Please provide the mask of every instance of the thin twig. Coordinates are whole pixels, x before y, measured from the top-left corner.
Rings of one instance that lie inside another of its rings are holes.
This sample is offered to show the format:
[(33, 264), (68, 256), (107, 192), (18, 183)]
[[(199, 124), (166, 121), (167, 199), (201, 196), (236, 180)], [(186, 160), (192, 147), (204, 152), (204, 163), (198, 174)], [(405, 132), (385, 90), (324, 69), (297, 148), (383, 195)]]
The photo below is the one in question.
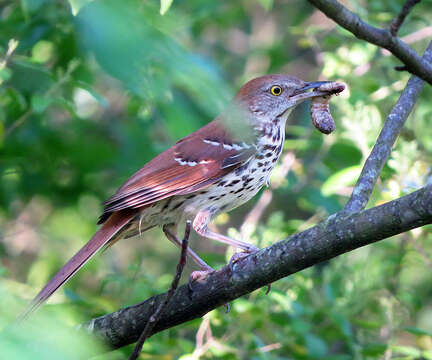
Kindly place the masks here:
[(390, 32), (392, 36), (396, 37), (399, 30), (405, 19), (414, 6), (420, 2), (422, 0), (406, 0), (406, 1), (397, 17), (394, 18), (391, 24), (390, 28)]
[[(343, 211), (352, 212), (360, 211), (365, 208), (382, 169), (390, 154), (399, 133), (404, 125), (407, 118), (414, 106), (420, 93), (424, 86), (424, 81), (413, 75), (409, 80), (405, 88), (400, 97), (388, 116), (381, 132), (371, 152), (364, 165), (360, 176), (355, 186), (350, 198)], [(432, 61), (432, 41), (424, 53), (424, 59), (428, 61)]]
[(412, 238), (410, 239), (413, 246), (417, 251), (423, 258), (424, 259), (427, 266), (431, 269), (432, 269), (432, 263), (431, 259), (427, 253), (424, 249), (417, 241), (415, 238)]
[[(5, 55), (4, 55), (3, 59), (0, 60), (0, 70), (2, 70), (6, 68), (7, 64), (10, 59), (12, 55), (16, 49), (18, 47), (19, 43), (18, 41), (14, 39), (10, 39), (8, 43), (8, 50), (7, 50)], [(1, 85), (3, 81), (0, 78), (0, 83)]]
[(358, 38), (386, 49), (392, 53), (396, 57), (406, 66), (408, 71), (426, 81), (432, 85), (432, 63), (419, 56), (412, 48), (399, 38), (392, 36), (389, 30), (375, 27), (365, 22), (358, 16), (345, 7), (336, 0), (307, 0), (313, 5), (338, 24), (352, 33)]
[[(406, 43), (409, 44), (421, 41), (432, 36), (432, 26), (427, 26), (423, 28), (406, 35), (406, 36), (401, 37), (400, 39)], [(385, 49), (381, 49), (381, 54), (384, 56), (388, 56), (392, 55), (389, 51)]]
[(185, 265), (187, 260), (187, 251), (191, 227), (191, 221), (186, 222), (185, 234), (182, 242), (180, 258), (176, 269), (176, 273), (169, 290), (164, 301), (160, 303), (157, 309), (147, 322), (145, 327), (140, 336), (137, 342), (133, 351), (129, 357), (129, 360), (136, 360), (140, 354), (143, 346), (146, 340), (151, 334), (154, 327), (159, 320), (164, 310), (165, 310), (173, 296), (177, 288)]
[[(48, 98), (50, 96), (54, 94), (60, 89), (63, 84), (69, 80), (72, 74), (80, 64), (80, 60), (73, 59), (69, 64), (66, 71), (52, 87), (43, 95)], [(6, 129), (4, 137), (8, 137), (11, 133), (24, 123), (34, 112), (33, 108), (30, 107), (27, 111), (22, 114), (19, 118)]]

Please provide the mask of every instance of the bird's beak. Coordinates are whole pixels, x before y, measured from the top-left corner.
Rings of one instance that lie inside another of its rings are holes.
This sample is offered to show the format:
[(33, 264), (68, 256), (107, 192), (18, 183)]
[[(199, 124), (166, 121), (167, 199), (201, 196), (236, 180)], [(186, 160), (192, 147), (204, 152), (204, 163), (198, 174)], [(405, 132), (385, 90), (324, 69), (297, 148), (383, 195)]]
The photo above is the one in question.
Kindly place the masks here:
[(297, 90), (298, 91), (303, 92), (310, 89), (314, 89), (319, 87), (324, 84), (332, 82), (330, 81), (317, 81), (315, 82), (309, 82), (303, 87)]
[[(296, 105), (305, 100), (313, 97), (317, 97), (325, 95), (328, 95), (328, 92), (316, 90), (314, 90), (324, 84), (332, 82), (330, 81), (317, 81), (315, 82), (310, 82), (306, 83), (306, 85), (294, 91), (295, 92), (291, 95), (290, 100), (294, 101)], [(312, 90), (314, 91), (309, 92), (310, 89), (314, 89)]]

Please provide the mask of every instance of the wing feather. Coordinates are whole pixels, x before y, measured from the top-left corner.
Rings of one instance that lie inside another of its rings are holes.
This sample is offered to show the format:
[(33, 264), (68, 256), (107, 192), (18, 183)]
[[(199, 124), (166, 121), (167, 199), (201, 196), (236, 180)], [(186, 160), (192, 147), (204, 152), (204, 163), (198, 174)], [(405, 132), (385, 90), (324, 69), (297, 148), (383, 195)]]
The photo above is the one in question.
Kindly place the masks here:
[(253, 144), (247, 144), (241, 139), (234, 139), (224, 127), (220, 121), (215, 120), (204, 127), (179, 141), (173, 146), (153, 159), (136, 173), (109, 199), (105, 203), (104, 211), (98, 222), (103, 223), (113, 212), (129, 208), (135, 209), (147, 206), (157, 201), (176, 195), (183, 195), (200, 190), (216, 182), (226, 174), (248, 161), (255, 154), (256, 148)]

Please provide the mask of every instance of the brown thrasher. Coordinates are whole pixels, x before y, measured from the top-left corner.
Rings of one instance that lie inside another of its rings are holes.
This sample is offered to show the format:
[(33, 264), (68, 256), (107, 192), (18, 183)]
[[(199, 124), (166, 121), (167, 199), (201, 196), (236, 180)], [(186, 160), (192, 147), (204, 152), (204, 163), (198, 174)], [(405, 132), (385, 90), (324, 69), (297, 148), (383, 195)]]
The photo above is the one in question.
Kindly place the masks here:
[[(176, 226), (188, 220), (193, 220), (193, 228), (200, 235), (241, 249), (246, 253), (252, 253), (258, 250), (254, 245), (213, 232), (207, 226), (218, 213), (231, 210), (251, 199), (267, 181), (282, 152), (286, 121), (291, 109), (306, 99), (324, 97), (341, 92), (345, 88), (338, 83), (324, 82), (306, 82), (287, 75), (268, 75), (251, 80), (240, 89), (227, 109), (210, 123), (181, 140), (149, 162), (137, 172), (110, 198), (106, 201), (103, 213), (99, 219), (100, 228), (84, 247), (76, 253), (37, 295), (27, 310), (26, 315), (34, 310), (45, 301), (92, 257), (101, 248), (110, 246), (120, 239), (133, 236), (157, 225), (162, 226), (167, 238), (181, 246), (181, 242), (176, 235)], [(188, 253), (202, 270), (195, 273), (195, 278), (214, 271), (189, 248)], [(326, 133), (331, 132), (335, 127), (320, 130)]]

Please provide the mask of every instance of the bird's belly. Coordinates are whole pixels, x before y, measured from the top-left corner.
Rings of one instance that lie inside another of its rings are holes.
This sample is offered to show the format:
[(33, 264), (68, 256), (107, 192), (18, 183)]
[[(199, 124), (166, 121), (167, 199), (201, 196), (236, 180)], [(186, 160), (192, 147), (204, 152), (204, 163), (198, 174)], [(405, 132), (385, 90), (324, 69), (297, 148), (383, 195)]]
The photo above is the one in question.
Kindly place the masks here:
[(214, 213), (229, 211), (243, 204), (251, 199), (261, 188), (264, 184), (268, 183), (268, 179), (280, 155), (280, 152), (275, 152), (271, 156), (261, 159), (254, 158), (241, 167), (225, 176), (217, 182), (201, 192), (193, 199), (185, 202), (184, 211), (193, 215), (199, 211), (204, 209), (208, 209)]

